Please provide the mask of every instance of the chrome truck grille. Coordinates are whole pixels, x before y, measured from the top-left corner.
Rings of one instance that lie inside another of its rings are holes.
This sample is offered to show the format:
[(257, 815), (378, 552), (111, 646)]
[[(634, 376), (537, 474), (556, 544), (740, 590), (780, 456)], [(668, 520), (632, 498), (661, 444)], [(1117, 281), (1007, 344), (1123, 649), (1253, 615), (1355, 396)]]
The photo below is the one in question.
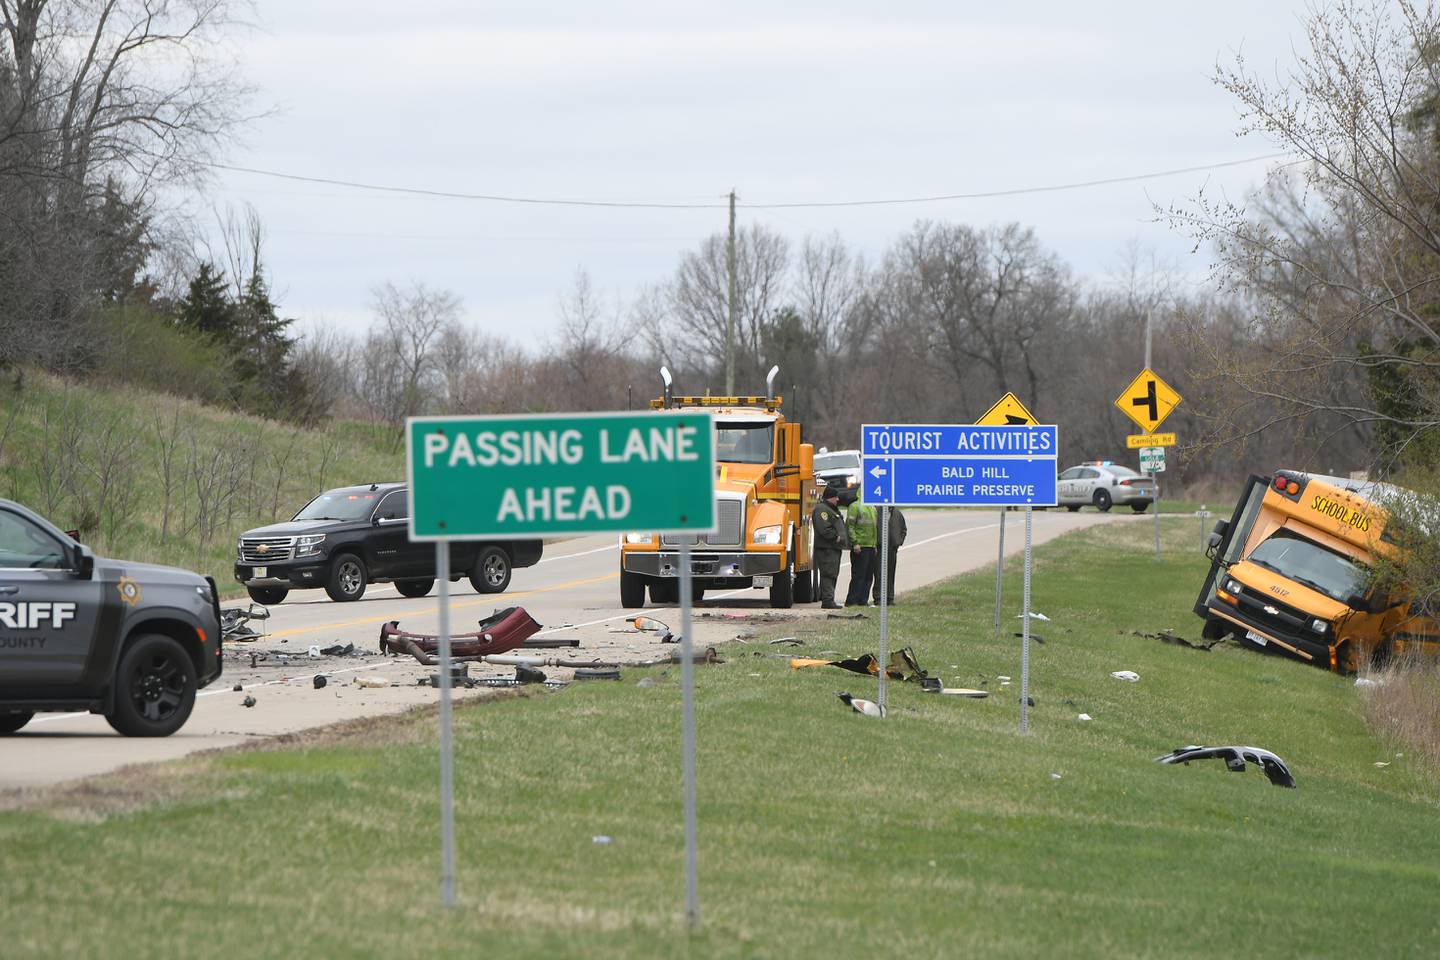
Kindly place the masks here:
[(661, 536), (661, 544), (665, 546), (679, 546), (682, 542), (697, 546), (722, 547), (740, 547), (744, 545), (744, 508), (743, 501), (736, 499), (716, 499), (716, 531), (707, 534), (693, 535), (666, 534)]
[(288, 560), (292, 557), (294, 546), (294, 537), (276, 537), (272, 538), (241, 538), (241, 557), (243, 562), (254, 564), (263, 564)]

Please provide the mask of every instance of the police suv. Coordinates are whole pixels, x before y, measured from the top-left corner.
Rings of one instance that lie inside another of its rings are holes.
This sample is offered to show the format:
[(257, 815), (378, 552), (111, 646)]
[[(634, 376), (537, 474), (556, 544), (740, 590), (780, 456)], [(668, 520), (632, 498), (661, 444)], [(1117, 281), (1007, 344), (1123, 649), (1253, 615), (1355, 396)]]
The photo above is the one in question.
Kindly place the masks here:
[(100, 558), (40, 516), (12, 501), (0, 499), (0, 735), (15, 733), (40, 711), (86, 711), (103, 714), (114, 729), (129, 736), (166, 736), (178, 730), (189, 717), (198, 691), (222, 673), (218, 596), (212, 579), (175, 568)]

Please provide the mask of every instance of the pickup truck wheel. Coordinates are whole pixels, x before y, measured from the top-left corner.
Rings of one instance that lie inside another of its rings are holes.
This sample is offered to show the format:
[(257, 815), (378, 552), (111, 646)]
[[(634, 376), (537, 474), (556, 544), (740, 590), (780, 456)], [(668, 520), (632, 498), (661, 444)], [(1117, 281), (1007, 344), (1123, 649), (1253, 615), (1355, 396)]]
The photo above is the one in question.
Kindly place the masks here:
[(325, 589), (330, 598), (337, 602), (348, 602), (360, 599), (364, 594), (367, 584), (367, 575), (363, 560), (352, 554), (341, 554), (333, 560), (329, 577)]
[(27, 711), (13, 711), (0, 714), (0, 735), (8, 735), (16, 732), (26, 725), (34, 716), (33, 712)]
[(622, 570), (620, 574), (620, 595), (622, 608), (629, 609), (636, 609), (644, 606), (646, 585), (646, 578), (640, 574)]
[(106, 715), (107, 722), (117, 731), (127, 736), (159, 737), (171, 735), (186, 722), (194, 705), (197, 689), (195, 664), (179, 642), (168, 636), (157, 634), (139, 636), (123, 653), (114, 683), (115, 701), (112, 711)]
[(792, 607), (794, 598), (794, 587), (793, 564), (774, 575), (770, 589), (770, 604), (772, 608), (785, 609)]
[(397, 581), (395, 585), (398, 592), (403, 596), (411, 598), (418, 598), (426, 596), (431, 590), (435, 582), (433, 578)]
[(247, 592), (253, 601), (265, 606), (279, 605), (287, 596), (289, 591), (286, 587), (258, 587), (252, 586), (247, 588)]
[(507, 589), (511, 581), (512, 569), (510, 558), (500, 547), (488, 546), (481, 551), (469, 576), (470, 582), (476, 591), (482, 593), (502, 593)]
[(1107, 490), (1100, 489), (1094, 492), (1093, 503), (1100, 512), (1108, 512), (1112, 505), (1112, 499)]

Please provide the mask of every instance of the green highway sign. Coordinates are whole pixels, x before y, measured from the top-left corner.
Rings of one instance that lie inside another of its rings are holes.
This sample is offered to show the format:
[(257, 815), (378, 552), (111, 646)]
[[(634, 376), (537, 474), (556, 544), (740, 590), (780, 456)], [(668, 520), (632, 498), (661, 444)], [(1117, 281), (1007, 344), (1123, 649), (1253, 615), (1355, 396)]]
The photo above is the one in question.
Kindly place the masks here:
[(409, 537), (413, 540), (457, 540), (494, 537), (511, 538), (641, 530), (663, 532), (711, 530), (715, 525), (714, 424), (710, 413), (647, 411), (634, 413), (558, 414), (524, 416), (418, 417), (407, 419), (407, 475), (410, 491)]

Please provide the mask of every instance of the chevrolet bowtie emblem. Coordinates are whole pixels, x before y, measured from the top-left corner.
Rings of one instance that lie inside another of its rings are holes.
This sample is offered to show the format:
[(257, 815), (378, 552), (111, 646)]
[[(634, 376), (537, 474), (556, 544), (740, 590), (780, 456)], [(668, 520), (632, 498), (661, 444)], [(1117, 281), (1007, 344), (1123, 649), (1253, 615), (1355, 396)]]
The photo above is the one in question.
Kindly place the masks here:
[(1276, 607), (1269, 605), (1265, 605), (1263, 608), (1266, 613), (1273, 616), (1278, 615), (1279, 611)]
[(269, 549), (269, 545), (263, 543), (258, 545), (256, 549), (258, 553), (267, 553)]

